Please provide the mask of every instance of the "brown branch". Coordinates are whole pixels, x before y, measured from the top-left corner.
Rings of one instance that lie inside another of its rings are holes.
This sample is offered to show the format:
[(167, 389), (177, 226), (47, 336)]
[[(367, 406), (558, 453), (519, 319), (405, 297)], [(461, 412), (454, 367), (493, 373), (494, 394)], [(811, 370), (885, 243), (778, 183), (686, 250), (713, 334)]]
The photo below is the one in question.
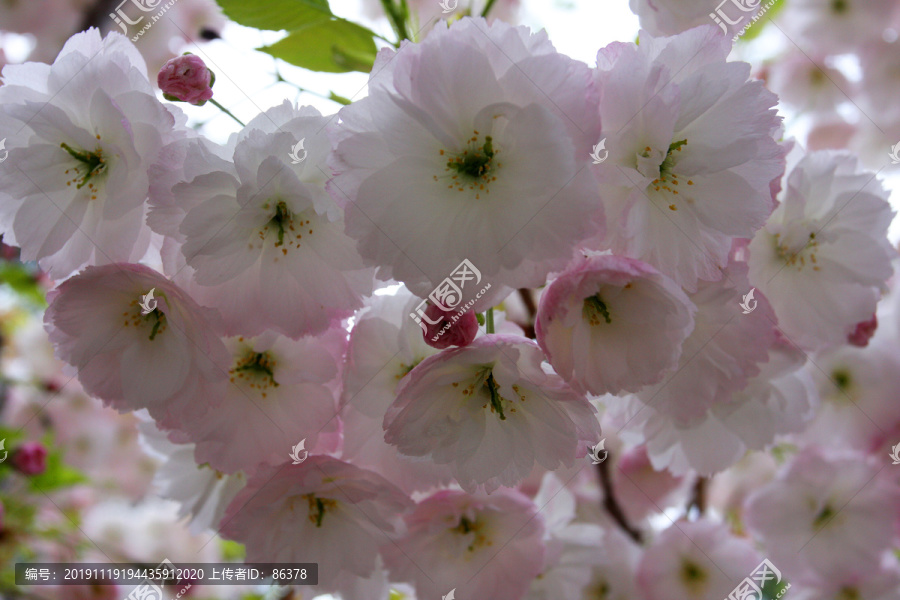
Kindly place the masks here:
[(605, 459), (598, 466), (599, 481), (603, 492), (603, 504), (604, 508), (625, 533), (629, 535), (633, 540), (639, 544), (644, 540), (641, 531), (631, 525), (615, 496), (609, 467), (610, 461)]
[(534, 324), (536, 319), (537, 309), (535, 302), (530, 289), (526, 288), (520, 288), (518, 291), (520, 297), (523, 302), (528, 313), (528, 322), (522, 326), (527, 337), (534, 340), (536, 337)]
[(694, 484), (691, 497), (686, 508), (686, 512), (690, 514), (691, 510), (696, 507), (700, 517), (705, 513), (707, 505), (707, 500), (708, 478), (699, 475)]

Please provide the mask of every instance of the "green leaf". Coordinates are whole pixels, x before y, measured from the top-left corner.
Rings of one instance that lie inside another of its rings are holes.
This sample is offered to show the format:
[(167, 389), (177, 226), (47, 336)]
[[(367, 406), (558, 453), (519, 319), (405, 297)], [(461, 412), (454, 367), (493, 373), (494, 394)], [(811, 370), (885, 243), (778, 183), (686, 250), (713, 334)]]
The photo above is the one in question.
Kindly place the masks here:
[(224, 560), (229, 561), (243, 560), (246, 556), (245, 546), (238, 542), (231, 540), (227, 540), (221, 539), (220, 542), (221, 553)]
[(266, 30), (295, 30), (319, 21), (326, 21), (334, 17), (327, 0), (267, 0), (263, 2), (249, 2), (245, 0), (217, 0), (226, 16), (237, 23), (246, 26)]
[[(782, 9), (787, 0), (775, 0), (769, 9), (754, 23), (750, 21), (752, 24), (739, 39), (746, 42), (757, 37), (762, 31), (768, 23), (770, 19), (777, 15)], [(761, 10), (765, 9), (769, 3), (767, 2), (762, 4)]]
[(316, 71), (336, 73), (354, 71), (370, 72), (377, 50), (373, 39), (374, 33), (366, 28), (342, 19), (335, 19), (311, 24), (293, 32), (285, 38), (272, 45), (259, 48), (260, 50), (294, 65)]
[(52, 451), (48, 453), (46, 461), (46, 469), (42, 474), (31, 476), (28, 479), (30, 488), (34, 491), (45, 493), (78, 484), (87, 482), (88, 480), (81, 472), (64, 464), (62, 460), (62, 456), (60, 451)]
[(0, 284), (8, 285), (15, 292), (19, 295), (42, 307), (46, 305), (44, 294), (33, 273), (29, 268), (20, 262), (5, 261), (0, 261)]

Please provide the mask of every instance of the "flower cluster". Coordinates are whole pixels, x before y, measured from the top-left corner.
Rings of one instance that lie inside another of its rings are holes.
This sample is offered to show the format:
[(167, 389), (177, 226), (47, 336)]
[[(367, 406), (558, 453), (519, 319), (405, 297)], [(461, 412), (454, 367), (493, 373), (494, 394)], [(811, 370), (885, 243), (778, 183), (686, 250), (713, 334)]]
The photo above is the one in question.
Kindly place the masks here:
[[(472, 14), (477, 2), (417, 37), (377, 51), (365, 96), (330, 115), (286, 101), (261, 112), (221, 145), (191, 129), (184, 112), (211, 100), (215, 77), (199, 55), (183, 55), (162, 66), (153, 89), (144, 58), (122, 34), (91, 29), (70, 37), (53, 62), (6, 66), (0, 91), (0, 125), (9, 133), (0, 167), (0, 234), (48, 277), (43, 339), (29, 328), (42, 359), (19, 349), (25, 376), (7, 418), (28, 424), (25, 378), (51, 382), (67, 373), (75, 394), (119, 412), (159, 462), (154, 489), (195, 533), (211, 530), (240, 545), (247, 562), (318, 563), (318, 583), (302, 592), (350, 600), (446, 598), (508, 600), (720, 600), (761, 568), (770, 598), (789, 584), (798, 598), (890, 600), (900, 591), (900, 479), (886, 464), (900, 446), (900, 318), (889, 227), (894, 215), (885, 185), (849, 151), (809, 150), (786, 136), (777, 97), (744, 61), (730, 60), (733, 31), (690, 2), (630, 0), (645, 29), (636, 43), (615, 42), (598, 50), (594, 68), (558, 52), (545, 33)], [(58, 460), (33, 439), (17, 444), (9, 462), (15, 477), (35, 482)], [(95, 533), (129, 508), (120, 506), (85, 523)], [(861, 24), (880, 19), (884, 2), (862, 10), (850, 2)], [(191, 542), (186, 562), (218, 557)], [(746, 20), (760, 6), (735, 0)], [(811, 1), (793, 1), (791, 10), (815, 12)], [(798, 19), (796, 35), (818, 36)], [(400, 7), (384, 2), (396, 27)], [(839, 51), (857, 41), (842, 31)]]

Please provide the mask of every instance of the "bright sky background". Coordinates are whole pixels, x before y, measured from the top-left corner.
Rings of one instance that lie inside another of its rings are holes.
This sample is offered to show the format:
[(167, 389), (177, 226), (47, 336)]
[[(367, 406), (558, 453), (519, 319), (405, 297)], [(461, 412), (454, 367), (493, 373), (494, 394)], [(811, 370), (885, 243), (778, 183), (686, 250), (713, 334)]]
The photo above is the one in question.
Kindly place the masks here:
[[(202, 56), (216, 73), (215, 98), (246, 122), (260, 111), (280, 103), (286, 98), (293, 101), (297, 96), (297, 90), (286, 83), (275, 84), (275, 59), (251, 49), (279, 39), (283, 34), (257, 31), (230, 24), (223, 31), (223, 39), (190, 50)], [(536, 30), (546, 28), (551, 40), (559, 51), (593, 66), (598, 49), (613, 41), (633, 41), (638, 33), (638, 19), (629, 11), (627, 0), (523, 0), (522, 23)], [(359, 73), (339, 74), (315, 73), (281, 63), (282, 76), (300, 86), (325, 95), (332, 91), (352, 99), (364, 96), (367, 75)], [(195, 122), (209, 121), (202, 131), (211, 139), (221, 142), (240, 127), (210, 104), (199, 108), (182, 105)], [(389, 39), (395, 38), (386, 20), (369, 21), (361, 8), (366, 1), (377, 4), (379, 0), (331, 0), (332, 9), (338, 15), (368, 26)], [(337, 104), (308, 93), (299, 96), (300, 103), (315, 106), (325, 114), (332, 114), (339, 108)]]

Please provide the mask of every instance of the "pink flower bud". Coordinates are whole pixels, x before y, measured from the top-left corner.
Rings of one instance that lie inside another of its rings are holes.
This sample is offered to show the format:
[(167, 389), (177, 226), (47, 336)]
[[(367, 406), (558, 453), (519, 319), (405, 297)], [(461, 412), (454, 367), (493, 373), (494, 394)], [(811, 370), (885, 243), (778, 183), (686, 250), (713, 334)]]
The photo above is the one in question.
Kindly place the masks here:
[(172, 101), (181, 101), (200, 106), (213, 97), (212, 87), (216, 78), (212, 71), (208, 69), (201, 58), (192, 54), (186, 54), (171, 59), (165, 63), (158, 75), (157, 82), (166, 99)]
[(24, 442), (14, 450), (10, 458), (13, 468), (26, 475), (37, 475), (43, 473), (46, 468), (46, 460), (47, 450), (40, 442)]
[(871, 319), (857, 324), (854, 331), (848, 336), (848, 343), (854, 346), (861, 347), (866, 347), (877, 328), (877, 318), (874, 314)]
[[(476, 315), (470, 311), (464, 313), (460, 316), (457, 311), (445, 312), (435, 305), (429, 305), (425, 313), (427, 318), (423, 320), (427, 328), (427, 332), (423, 333), (425, 342), (430, 346), (439, 349), (443, 349), (453, 346), (467, 346), (474, 340), (478, 331), (478, 323)], [(433, 325), (427, 321), (438, 321)]]

